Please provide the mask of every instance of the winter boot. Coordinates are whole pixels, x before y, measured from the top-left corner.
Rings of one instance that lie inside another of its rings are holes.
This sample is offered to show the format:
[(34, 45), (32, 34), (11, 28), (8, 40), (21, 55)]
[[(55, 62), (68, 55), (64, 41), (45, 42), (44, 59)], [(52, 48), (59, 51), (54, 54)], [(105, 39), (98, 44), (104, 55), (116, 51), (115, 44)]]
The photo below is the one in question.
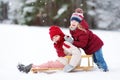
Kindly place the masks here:
[(17, 69), (18, 67), (18, 70), (26, 73), (30, 72), (31, 69), (33, 64), (30, 64), (26, 66), (22, 64), (18, 64)]
[(66, 65), (63, 69), (64, 72), (70, 72), (75, 68), (73, 66), (68, 64), (69, 65)]
[(109, 69), (103, 69), (103, 72), (109, 72)]
[(20, 64), (19, 63), (17, 67), (20, 72), (24, 70), (25, 66), (26, 65)]

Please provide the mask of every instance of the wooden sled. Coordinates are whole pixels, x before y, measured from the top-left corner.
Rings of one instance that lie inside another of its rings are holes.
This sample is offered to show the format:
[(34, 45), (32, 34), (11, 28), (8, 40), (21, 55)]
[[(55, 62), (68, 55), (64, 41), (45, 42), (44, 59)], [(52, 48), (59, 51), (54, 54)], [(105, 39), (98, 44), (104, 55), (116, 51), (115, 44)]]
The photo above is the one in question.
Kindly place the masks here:
[[(84, 65), (84, 66), (80, 64), (81, 65), (79, 65), (74, 69), (77, 70), (82, 70), (87, 71), (92, 70), (94, 66), (93, 62), (92, 55), (82, 55), (81, 58), (81, 64), (84, 58), (85, 59), (87, 60), (86, 63), (87, 61), (87, 65)], [(42, 72), (50, 70), (62, 70), (64, 68), (32, 68), (31, 70), (33, 73)], [(72, 56), (66, 56), (66, 59), (67, 57), (70, 62), (71, 57)]]

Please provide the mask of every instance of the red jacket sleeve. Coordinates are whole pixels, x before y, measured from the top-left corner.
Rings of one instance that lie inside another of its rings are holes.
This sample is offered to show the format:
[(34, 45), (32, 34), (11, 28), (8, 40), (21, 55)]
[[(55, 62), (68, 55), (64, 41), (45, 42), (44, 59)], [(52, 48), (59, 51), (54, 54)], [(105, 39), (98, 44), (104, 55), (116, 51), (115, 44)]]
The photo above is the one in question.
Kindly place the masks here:
[(88, 32), (80, 31), (74, 36), (73, 35), (74, 40), (73, 45), (77, 46), (75, 47), (83, 48), (87, 45), (89, 36), (87, 33)]

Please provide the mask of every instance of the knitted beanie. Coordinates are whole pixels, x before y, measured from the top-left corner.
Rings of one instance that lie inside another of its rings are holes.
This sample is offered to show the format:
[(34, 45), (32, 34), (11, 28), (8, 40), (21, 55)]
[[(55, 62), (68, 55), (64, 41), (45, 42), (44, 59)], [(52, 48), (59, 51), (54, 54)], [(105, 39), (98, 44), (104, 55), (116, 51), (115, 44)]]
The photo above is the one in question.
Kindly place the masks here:
[(50, 26), (49, 30), (49, 34), (52, 41), (53, 36), (57, 35), (64, 36), (64, 34), (60, 28), (58, 27), (60, 26), (51, 25), (53, 26)]
[(75, 11), (72, 15), (70, 19), (70, 21), (74, 20), (80, 23), (83, 19), (84, 18), (83, 14), (83, 10), (81, 8), (77, 8), (76, 10), (75, 8)]

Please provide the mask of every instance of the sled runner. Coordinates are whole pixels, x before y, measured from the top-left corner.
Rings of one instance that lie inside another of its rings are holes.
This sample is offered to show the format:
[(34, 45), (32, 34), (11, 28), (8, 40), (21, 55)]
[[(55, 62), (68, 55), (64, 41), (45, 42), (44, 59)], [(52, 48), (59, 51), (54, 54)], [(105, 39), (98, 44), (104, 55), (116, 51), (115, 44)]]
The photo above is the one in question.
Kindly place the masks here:
[[(84, 70), (85, 71), (92, 70), (94, 66), (93, 63), (92, 55), (82, 55), (81, 57), (81, 61), (80, 65), (79, 65), (74, 69), (77, 70)], [(64, 68), (33, 68), (30, 70), (34, 73), (45, 71), (52, 70), (62, 70)], [(66, 59), (67, 57), (70, 62), (71, 57), (72, 56), (66, 56)], [(86, 61), (86, 65), (84, 64)], [(84, 61), (84, 59), (85, 59), (85, 60)], [(83, 64), (82, 65), (82, 63), (83, 63)]]

